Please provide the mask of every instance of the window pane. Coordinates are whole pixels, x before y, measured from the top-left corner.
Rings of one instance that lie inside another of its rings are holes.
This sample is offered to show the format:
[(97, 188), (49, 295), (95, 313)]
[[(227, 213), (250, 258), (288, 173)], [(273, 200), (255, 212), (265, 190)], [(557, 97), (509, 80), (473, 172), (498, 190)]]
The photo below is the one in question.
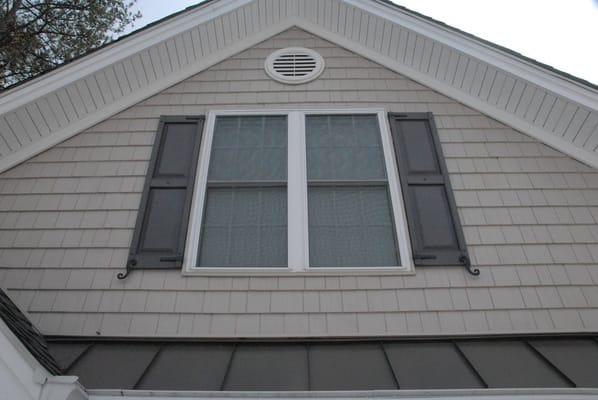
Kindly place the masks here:
[(347, 186), (343, 187), (308, 187), (309, 237), (310, 267), (365, 267), (398, 266), (399, 262), (388, 193), (386, 186)]
[(208, 188), (204, 221), (202, 228), (201, 241), (199, 255), (199, 266), (206, 267), (282, 267), (287, 265), (287, 207), (286, 188), (278, 187), (267, 187), (265, 188)]
[(209, 181), (269, 181), (274, 180), (285, 181), (287, 176), (287, 123), (286, 116), (226, 116), (217, 118), (214, 131), (211, 158), (208, 177)]
[(306, 133), (308, 176), (308, 180), (361, 180), (386, 179), (386, 173), (378, 123), (376, 115), (313, 115), (306, 117)]

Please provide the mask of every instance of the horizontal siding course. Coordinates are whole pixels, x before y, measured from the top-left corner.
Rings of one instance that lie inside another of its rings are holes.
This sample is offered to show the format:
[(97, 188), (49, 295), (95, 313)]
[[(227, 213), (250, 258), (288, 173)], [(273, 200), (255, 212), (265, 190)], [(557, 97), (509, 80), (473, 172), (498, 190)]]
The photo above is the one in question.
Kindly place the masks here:
[[(251, 48), (146, 100), (0, 175), (0, 283), (45, 333), (70, 335), (231, 337), (246, 336), (321, 336), (519, 333), (597, 331), (598, 322), (598, 172), (498, 122), (383, 67), (295, 28)], [(135, 271), (123, 282), (115, 276), (124, 269), (155, 133), (160, 115), (201, 115), (212, 109), (294, 108), (334, 108), (382, 107), (393, 112), (434, 112), (472, 262), (482, 271), (476, 279), (459, 267), (419, 268), (414, 276), (321, 276), (183, 277), (179, 271)], [(287, 86), (268, 79), (263, 69), (264, 58), (275, 49), (290, 46), (310, 47), (323, 54), (327, 67), (320, 78), (305, 85)], [(458, 58), (441, 64), (444, 75), (486, 91), (493, 101), (507, 103), (496, 87), (471, 77)], [(441, 50), (405, 38), (405, 45), (414, 46), (422, 62), (439, 63)], [(65, 110), (68, 115), (85, 111), (99, 100), (93, 80), (80, 103)], [(542, 116), (548, 99), (535, 98), (533, 89), (519, 88), (533, 103), (525, 112)], [(570, 124), (581, 125), (582, 110), (568, 110)], [(562, 130), (565, 121), (544, 121)], [(121, 66), (132, 76), (138, 71), (127, 64)], [(507, 87), (511, 77), (496, 77)]]

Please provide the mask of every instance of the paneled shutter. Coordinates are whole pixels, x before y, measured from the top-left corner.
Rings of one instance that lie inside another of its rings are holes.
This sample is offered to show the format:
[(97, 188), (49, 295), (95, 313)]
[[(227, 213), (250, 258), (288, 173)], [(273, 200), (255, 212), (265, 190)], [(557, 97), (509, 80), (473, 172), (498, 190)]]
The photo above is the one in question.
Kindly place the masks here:
[(144, 268), (179, 268), (182, 264), (196, 169), (204, 120), (204, 117), (163, 117), (160, 122), (153, 149), (131, 246), (127, 269)]
[(469, 267), (469, 260), (462, 231), (439, 140), (431, 113), (403, 114), (391, 114), (389, 116), (393, 139), (405, 202), (415, 265), (439, 266), (446, 265), (465, 265)]

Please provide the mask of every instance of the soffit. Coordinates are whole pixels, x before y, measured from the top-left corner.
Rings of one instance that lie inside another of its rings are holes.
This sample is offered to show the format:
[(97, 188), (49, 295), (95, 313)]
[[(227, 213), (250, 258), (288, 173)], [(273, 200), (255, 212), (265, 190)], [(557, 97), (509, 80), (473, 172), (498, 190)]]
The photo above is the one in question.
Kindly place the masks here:
[(13, 89), (0, 96), (0, 171), (5, 170), (180, 81), (295, 25), (366, 57), (486, 114), (559, 150), (591, 166), (598, 167), (598, 91), (593, 87), (568, 78), (467, 35), (404, 9), (377, 0), (216, 0), (196, 7)]

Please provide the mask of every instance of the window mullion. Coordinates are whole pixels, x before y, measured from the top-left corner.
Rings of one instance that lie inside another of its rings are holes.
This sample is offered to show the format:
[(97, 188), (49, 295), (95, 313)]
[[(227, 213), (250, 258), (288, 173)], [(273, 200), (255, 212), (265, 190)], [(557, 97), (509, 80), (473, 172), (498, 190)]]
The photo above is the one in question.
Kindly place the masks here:
[(308, 235), (307, 192), (306, 154), (305, 123), (304, 112), (290, 112), (288, 116), (288, 187), (287, 191), (288, 199), (288, 267), (294, 271), (301, 271), (308, 268), (309, 260)]

